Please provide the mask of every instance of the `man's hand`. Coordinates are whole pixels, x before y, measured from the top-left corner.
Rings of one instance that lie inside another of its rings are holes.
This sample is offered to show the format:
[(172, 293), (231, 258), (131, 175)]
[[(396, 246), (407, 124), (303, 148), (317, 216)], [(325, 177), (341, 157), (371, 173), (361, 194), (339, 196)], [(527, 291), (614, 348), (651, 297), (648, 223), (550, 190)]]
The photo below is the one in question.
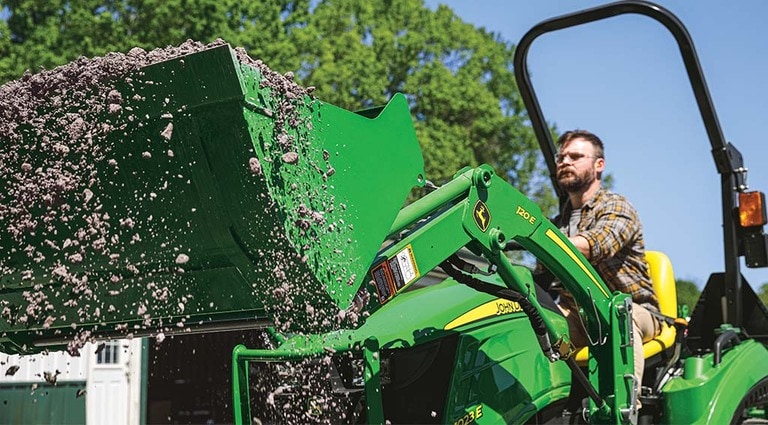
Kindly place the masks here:
[(569, 237), (569, 239), (574, 246), (585, 256), (585, 258), (589, 260), (591, 256), (591, 252), (588, 240), (584, 237), (580, 235), (577, 235), (573, 237)]

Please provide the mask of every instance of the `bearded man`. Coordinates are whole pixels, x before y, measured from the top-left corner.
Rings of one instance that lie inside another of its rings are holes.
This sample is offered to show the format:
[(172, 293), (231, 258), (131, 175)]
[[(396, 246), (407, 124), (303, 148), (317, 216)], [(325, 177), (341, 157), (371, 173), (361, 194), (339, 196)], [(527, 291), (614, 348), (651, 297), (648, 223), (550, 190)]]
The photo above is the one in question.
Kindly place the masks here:
[[(649, 311), (659, 313), (659, 305), (648, 272), (641, 224), (635, 208), (622, 196), (602, 188), (601, 177), (606, 165), (603, 142), (595, 135), (583, 129), (565, 132), (558, 140), (559, 149), (556, 158), (556, 177), (559, 185), (569, 196), (561, 214), (553, 221), (595, 268), (612, 291), (619, 291), (632, 295), (633, 305), (635, 374), (641, 386), (644, 366), (643, 343), (657, 336), (660, 331), (660, 323)], [(576, 347), (586, 346), (590, 340), (578, 311), (578, 306), (569, 292), (561, 291), (558, 305), (568, 320), (571, 342)]]

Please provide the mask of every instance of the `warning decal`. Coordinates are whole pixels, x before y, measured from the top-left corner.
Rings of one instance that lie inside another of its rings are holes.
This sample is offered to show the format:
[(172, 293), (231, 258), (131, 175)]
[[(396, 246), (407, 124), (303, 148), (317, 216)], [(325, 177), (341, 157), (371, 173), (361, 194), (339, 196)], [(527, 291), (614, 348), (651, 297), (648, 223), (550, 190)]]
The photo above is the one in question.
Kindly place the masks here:
[(393, 293), (391, 281), (392, 279), (391, 274), (389, 271), (388, 262), (386, 261), (373, 269), (371, 273), (378, 295), (380, 304), (383, 304), (392, 297)]
[(419, 273), (416, 264), (411, 246), (409, 245), (404, 249), (402, 250), (391, 259), (389, 260), (390, 266), (394, 280), (396, 290), (398, 291), (418, 277)]
[(371, 275), (376, 288), (380, 303), (383, 304), (394, 296), (394, 294), (402, 289), (420, 276), (413, 252), (412, 247), (409, 245), (399, 252), (393, 257), (375, 266), (371, 272)]

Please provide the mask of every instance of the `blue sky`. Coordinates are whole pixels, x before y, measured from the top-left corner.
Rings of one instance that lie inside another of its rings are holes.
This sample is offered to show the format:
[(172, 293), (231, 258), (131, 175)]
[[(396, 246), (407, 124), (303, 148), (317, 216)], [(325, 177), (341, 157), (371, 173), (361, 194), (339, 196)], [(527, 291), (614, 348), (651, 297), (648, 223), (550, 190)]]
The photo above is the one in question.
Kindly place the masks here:
[[(643, 221), (647, 248), (664, 252), (671, 258), (677, 278), (693, 280), (701, 289), (710, 273), (724, 271), (723, 257), (720, 182), (710, 151), (710, 147), (675, 40), (662, 25), (647, 17), (638, 15), (624, 15), (610, 19), (541, 36), (532, 45), (528, 59), (529, 71), (546, 119), (560, 130), (583, 128), (597, 133), (606, 144), (607, 167), (615, 179), (614, 190), (626, 195), (638, 210)], [(691, 34), (725, 138), (740, 150), (749, 169), (748, 182), (751, 190), (768, 191), (768, 147), (763, 119), (768, 116), (768, 28), (765, 24), (768, 2), (761, 0), (743, 0), (728, 4), (711, 0), (659, 0), (660, 4), (678, 16)], [(547, 18), (607, 3), (603, 1), (565, 0), (522, 1), (516, 0), (426, 0), (427, 5), (447, 4), (464, 20), (497, 33), (504, 39), (516, 44), (528, 29)], [(742, 263), (742, 273), (755, 290), (768, 281), (768, 268), (748, 269)]]

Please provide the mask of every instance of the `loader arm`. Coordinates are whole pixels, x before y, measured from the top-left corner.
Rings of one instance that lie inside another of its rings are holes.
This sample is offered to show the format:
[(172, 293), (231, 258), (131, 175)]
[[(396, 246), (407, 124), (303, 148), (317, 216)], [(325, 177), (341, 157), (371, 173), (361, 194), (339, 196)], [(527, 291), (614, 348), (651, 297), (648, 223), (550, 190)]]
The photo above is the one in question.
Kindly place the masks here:
[[(420, 271), (428, 271), (438, 266), (464, 246), (488, 259), (508, 288), (526, 299), (535, 311), (536, 318), (546, 329), (546, 334), (539, 343), (551, 361), (568, 360), (569, 341), (566, 331), (555, 327), (542, 311), (543, 307), (536, 298), (534, 288), (516, 274), (504, 252), (507, 240), (515, 240), (537, 258), (573, 295), (586, 312), (586, 323), (590, 338), (596, 344), (591, 349), (593, 357), (591, 382), (599, 395), (616, 394), (604, 400), (608, 406), (592, 406), (593, 421), (626, 422), (631, 399), (633, 360), (629, 340), (631, 321), (626, 319), (631, 311), (631, 300), (624, 294), (611, 292), (591, 265), (568, 240), (542, 213), (538, 206), (494, 173), (489, 166), (481, 166), (460, 173), (448, 184), (402, 210), (391, 231), (392, 238), (402, 232), (402, 238), (381, 252), (371, 268), (370, 281), (375, 283), (372, 296), (381, 306), (418, 279)], [(503, 290), (495, 293), (504, 298)], [(416, 226), (405, 231), (409, 224)]]
[[(611, 293), (594, 269), (559, 230), (543, 214), (538, 206), (494, 173), (488, 165), (462, 170), (447, 184), (401, 210), (390, 231), (390, 239), (396, 240), (381, 250), (374, 260), (366, 279), (370, 298), (366, 312), (372, 315), (419, 280), (426, 272), (437, 267), (449, 268), (446, 263), (464, 246), (485, 258), (504, 282), (505, 287), (483, 282), (466, 275), (466, 279), (456, 276), (456, 280), (478, 290), (519, 302), (529, 317), (542, 350), (550, 361), (566, 361), (577, 378), (582, 374), (571, 357), (567, 329), (554, 323), (544, 311), (529, 274), (520, 274), (503, 253), (508, 240), (515, 240), (530, 252), (559, 279), (586, 311), (586, 324), (590, 337), (596, 344), (591, 347), (590, 379), (581, 382), (593, 396), (589, 414), (592, 423), (629, 423), (634, 412), (633, 372), (633, 353), (631, 347), (631, 299), (624, 293)], [(336, 333), (297, 338), (274, 349), (249, 349), (240, 345), (233, 351), (233, 391), (236, 420), (246, 424), (250, 418), (248, 362), (277, 362), (323, 355), (327, 352), (358, 351), (366, 360), (366, 370), (372, 371), (365, 387), (368, 422), (383, 423), (381, 383), (377, 381), (379, 366), (377, 335), (360, 335), (353, 328)]]

